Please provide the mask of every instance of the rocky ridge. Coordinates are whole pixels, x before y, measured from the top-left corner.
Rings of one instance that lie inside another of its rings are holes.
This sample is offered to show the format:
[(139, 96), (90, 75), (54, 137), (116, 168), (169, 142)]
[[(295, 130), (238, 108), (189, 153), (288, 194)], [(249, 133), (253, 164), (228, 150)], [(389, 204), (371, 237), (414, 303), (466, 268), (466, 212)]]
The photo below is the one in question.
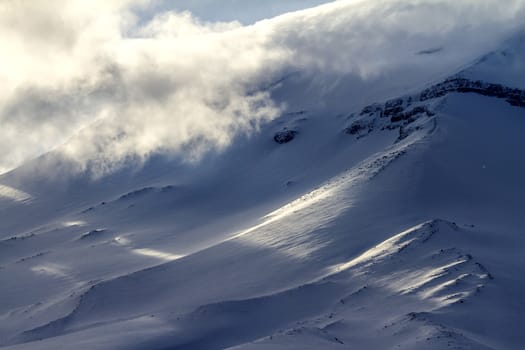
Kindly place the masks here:
[(399, 136), (398, 141), (408, 137), (412, 131), (417, 130), (436, 115), (436, 109), (439, 105), (441, 98), (452, 93), (475, 93), (485, 96), (503, 99), (512, 106), (525, 107), (525, 91), (520, 89), (507, 87), (500, 84), (489, 83), (477, 80), (471, 80), (456, 76), (428, 88), (419, 93), (389, 100), (384, 103), (377, 103), (366, 106), (358, 113), (353, 113), (347, 118), (350, 123), (343, 131), (348, 134), (354, 135), (358, 138), (364, 137), (374, 130), (390, 130), (399, 129)]

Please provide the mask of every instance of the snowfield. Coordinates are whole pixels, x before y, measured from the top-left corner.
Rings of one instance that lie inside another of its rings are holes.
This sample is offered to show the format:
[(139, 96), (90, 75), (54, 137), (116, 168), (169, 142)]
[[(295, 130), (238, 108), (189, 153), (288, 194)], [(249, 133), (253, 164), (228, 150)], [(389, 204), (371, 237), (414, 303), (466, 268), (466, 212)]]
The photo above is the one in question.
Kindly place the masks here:
[[(311, 109), (313, 89), (297, 90), (309, 77), (293, 73), (269, 89), (277, 101), (288, 101), (288, 110), (253, 136), (241, 136), (223, 153), (211, 153), (199, 162), (191, 163), (154, 155), (141, 169), (125, 168), (96, 179), (85, 173), (67, 175), (68, 164), (54, 151), (0, 176), (0, 349), (6, 349), (346, 349), (524, 349), (523, 316), (525, 312), (525, 241), (523, 219), (525, 212), (525, 40), (521, 33), (503, 44), (501, 48), (442, 79), (431, 79), (406, 89), (395, 85), (363, 98), (352, 98), (352, 87), (345, 84), (324, 99), (338, 98), (338, 105)], [(441, 48), (420, 55), (440, 55)], [(52, 168), (51, 177), (42, 170)]]

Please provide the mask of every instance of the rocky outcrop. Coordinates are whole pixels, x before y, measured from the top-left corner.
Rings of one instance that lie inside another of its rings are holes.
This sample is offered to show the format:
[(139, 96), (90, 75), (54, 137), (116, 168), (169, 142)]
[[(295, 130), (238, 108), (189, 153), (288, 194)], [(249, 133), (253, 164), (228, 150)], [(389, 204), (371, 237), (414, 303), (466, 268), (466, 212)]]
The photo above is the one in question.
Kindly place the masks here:
[(377, 103), (366, 106), (357, 114), (351, 114), (348, 119), (352, 122), (344, 130), (345, 134), (353, 135), (359, 138), (364, 137), (376, 129), (385, 130), (399, 129), (400, 133), (398, 141), (408, 137), (412, 132), (421, 128), (418, 124), (423, 123), (435, 116), (434, 108), (438, 102), (438, 99), (452, 93), (473, 93), (503, 99), (512, 106), (525, 107), (525, 91), (501, 85), (471, 80), (456, 76), (448, 79), (443, 82), (426, 89), (419, 93), (389, 100), (384, 103)]
[(486, 96), (501, 98), (506, 100), (510, 104), (514, 106), (525, 107), (525, 91), (515, 88), (511, 88), (498, 84), (487, 83), (482, 81), (477, 80), (475, 81), (459, 77), (453, 77), (431, 87), (421, 92), (419, 96), (419, 101), (424, 101), (444, 96), (450, 93), (474, 93)]
[(418, 106), (413, 108), (406, 111), (402, 111), (390, 117), (391, 122), (394, 123), (401, 121), (407, 121), (410, 123), (416, 120), (419, 115), (421, 115), (425, 114), (430, 117), (435, 115), (435, 113), (431, 111), (428, 107), (429, 106)]
[(371, 132), (373, 130), (374, 124), (368, 121), (364, 120), (360, 120), (353, 123), (348, 127), (344, 129), (344, 132), (351, 135), (357, 135)]
[(283, 144), (291, 142), (296, 136), (299, 133), (295, 130), (290, 130), (286, 129), (278, 132), (274, 135), (274, 141), (278, 143), (279, 144)]
[(434, 102), (423, 102), (417, 101), (412, 95), (407, 97), (399, 98), (387, 101), (383, 104), (375, 104), (364, 107), (362, 111), (358, 114), (352, 114), (348, 119), (352, 122), (344, 129), (344, 133), (361, 138), (366, 136), (375, 130), (391, 130), (400, 129), (400, 135), (399, 140), (406, 138), (412, 132), (421, 128), (419, 123), (423, 123), (431, 119), (436, 114), (432, 111)]

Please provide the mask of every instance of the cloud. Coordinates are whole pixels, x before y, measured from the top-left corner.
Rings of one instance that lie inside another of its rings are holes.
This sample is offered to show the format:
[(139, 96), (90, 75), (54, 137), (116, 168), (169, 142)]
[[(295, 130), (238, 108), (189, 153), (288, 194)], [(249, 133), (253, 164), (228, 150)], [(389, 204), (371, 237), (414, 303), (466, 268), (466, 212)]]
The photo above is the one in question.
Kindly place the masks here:
[[(58, 147), (59, 152), (77, 163), (79, 168), (101, 174), (115, 169), (129, 161), (142, 161), (155, 153), (167, 153), (189, 160), (197, 160), (206, 152), (226, 149), (237, 135), (255, 133), (262, 124), (278, 117), (284, 107), (268, 92), (261, 89), (291, 71), (299, 71), (316, 77), (315, 81), (324, 81), (334, 89), (333, 77), (352, 76), (354, 91), (373, 83), (380, 87), (399, 80), (406, 84), (423, 83), (440, 75), (450, 73), (493, 48), (511, 33), (519, 29), (521, 19), (525, 17), (525, 1), (509, 0), (504, 7), (498, 0), (415, 0), (339, 1), (311, 9), (287, 14), (246, 27), (238, 23), (204, 23), (187, 12), (163, 12), (144, 24), (135, 13), (155, 4), (146, 0), (67, 0), (52, 1), (18, 0), (0, 2), (0, 36), (3, 46), (3, 63), (0, 67), (0, 149), (0, 169), (10, 169), (39, 154)], [(438, 53), (417, 55), (437, 47), (442, 48)]]
[(170, 9), (176, 9), (180, 11), (189, 10), (197, 17), (209, 21), (231, 21), (236, 20), (246, 24), (255, 22), (258, 20), (275, 16), (284, 13), (315, 6), (323, 3), (332, 2), (329, 0), (288, 0), (284, 1), (280, 0), (253, 1), (239, 0), (223, 0), (219, 1), (215, 0), (164, 0), (158, 2), (156, 5), (146, 11), (149, 14), (155, 11), (160, 11)]

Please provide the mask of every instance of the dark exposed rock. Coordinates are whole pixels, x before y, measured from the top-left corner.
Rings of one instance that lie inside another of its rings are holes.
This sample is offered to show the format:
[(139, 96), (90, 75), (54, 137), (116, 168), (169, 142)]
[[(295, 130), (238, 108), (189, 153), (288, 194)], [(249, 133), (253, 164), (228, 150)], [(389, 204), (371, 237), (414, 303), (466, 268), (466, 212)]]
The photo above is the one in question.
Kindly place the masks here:
[(405, 120), (409, 122), (410, 123), (416, 120), (415, 116), (422, 114), (425, 114), (430, 117), (431, 116), (435, 115), (435, 113), (429, 110), (427, 106), (419, 106), (403, 113), (400, 113), (391, 117), (391, 122), (394, 122), (393, 123)]
[(403, 107), (402, 106), (398, 106), (396, 107), (392, 107), (384, 110), (383, 115), (383, 117), (390, 117), (398, 114), (402, 112), (403, 111)]
[(424, 101), (443, 96), (449, 93), (476, 93), (481, 95), (506, 99), (509, 104), (516, 106), (525, 107), (525, 91), (519, 89), (511, 88), (498, 84), (493, 84), (480, 81), (474, 81), (463, 78), (455, 77), (433, 86), (421, 92), (419, 99), (420, 101)]
[(421, 113), (426, 113), (428, 117), (435, 114), (425, 106), (418, 106), (409, 111), (405, 110), (415, 101), (422, 102), (441, 97), (451, 93), (476, 93), (485, 96), (495, 97), (504, 99), (511, 105), (516, 106), (525, 107), (525, 90), (511, 88), (498, 84), (493, 84), (480, 81), (474, 81), (467, 79), (458, 77), (454, 77), (446, 80), (429, 88), (422, 91), (419, 95), (409, 96), (405, 99), (399, 98), (393, 99), (388, 101), (383, 104), (374, 104), (364, 107), (360, 114), (361, 116), (366, 115), (378, 114), (382, 117), (390, 117), (392, 122), (397, 122), (403, 120), (407, 120), (411, 117)]
[(139, 189), (128, 193), (123, 195), (118, 199), (120, 200), (129, 200), (143, 195), (151, 192), (155, 190), (155, 188), (151, 187), (144, 187), (146, 188)]
[(361, 134), (365, 132), (367, 133), (371, 131), (372, 126), (371, 123), (367, 123), (362, 121), (357, 121), (353, 123), (348, 127), (344, 129), (344, 132), (348, 134), (354, 135)]
[(399, 135), (396, 141), (397, 142), (404, 140), (406, 138), (411, 135), (411, 133), (417, 130), (418, 130), (422, 129), (420, 127), (410, 128), (410, 126), (400, 126), (399, 129)]
[(279, 144), (283, 144), (291, 142), (296, 136), (298, 132), (294, 130), (284, 130), (277, 132), (274, 136), (274, 141), (278, 143)]
[[(426, 102), (446, 95), (450, 93), (474, 93), (486, 96), (503, 99), (512, 106), (525, 107), (525, 90), (511, 88), (498, 84), (494, 84), (466, 79), (458, 76), (455, 76), (431, 87), (424, 90), (421, 93), (387, 101), (383, 104), (377, 103), (364, 107), (359, 114), (360, 120), (355, 121), (351, 125), (344, 129), (344, 132), (350, 135), (355, 135), (359, 138), (368, 135), (374, 128), (378, 128), (382, 130), (390, 130), (399, 129), (399, 137), (397, 141), (403, 140), (413, 132), (420, 129), (419, 125), (411, 126), (411, 124), (423, 117), (433, 117), (435, 114), (431, 109), (432, 102)], [(385, 120), (379, 120), (383, 118), (389, 118)], [(352, 114), (350, 118), (356, 116)]]
[(360, 115), (371, 114), (379, 112), (382, 112), (383, 108), (380, 104), (375, 104), (371, 105), (364, 107), (360, 114)]
[(344, 129), (344, 132), (348, 134), (354, 135), (358, 133), (362, 129), (361, 125), (358, 124), (354, 124)]
[(83, 240), (90, 238), (96, 238), (106, 233), (106, 230), (104, 229), (97, 229), (90, 231), (81, 235), (80, 239)]
[(399, 107), (403, 105), (403, 99), (399, 98), (395, 98), (397, 99), (390, 100), (385, 103), (385, 109), (387, 109)]
[(422, 50), (416, 53), (418, 55), (429, 55), (443, 51), (443, 48), (441, 47), (435, 47), (437, 48), (433, 48)]
[(391, 117), (402, 112), (404, 110), (403, 106), (404, 100), (399, 98), (397, 99), (391, 100), (386, 102), (384, 108), (382, 115), (382, 117)]

